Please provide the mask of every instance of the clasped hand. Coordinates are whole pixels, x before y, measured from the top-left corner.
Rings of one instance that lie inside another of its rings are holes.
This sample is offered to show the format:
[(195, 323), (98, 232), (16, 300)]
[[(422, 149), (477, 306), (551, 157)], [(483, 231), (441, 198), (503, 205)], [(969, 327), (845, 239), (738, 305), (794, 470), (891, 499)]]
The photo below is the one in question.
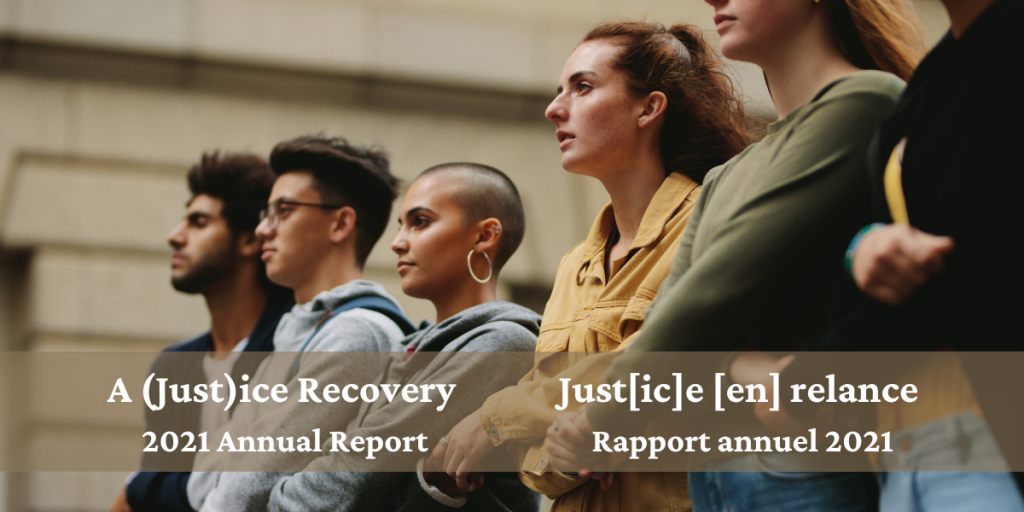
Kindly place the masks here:
[(575, 412), (561, 413), (547, 430), (547, 448), (552, 466), (562, 472), (569, 474), (575, 473), (584, 478), (595, 478), (600, 481), (602, 489), (607, 490), (611, 487), (615, 474), (609, 471), (619, 460), (612, 460), (605, 452), (594, 452), (594, 431), (588, 420), (585, 405)]
[(445, 488), (437, 487), (445, 493), (454, 496), (474, 491), (483, 485), (484, 477), (481, 464), (484, 458), (496, 448), (481, 425), (480, 418), (481, 411), (477, 410), (458, 423), (444, 438), (449, 446), (439, 443), (425, 462), (424, 469), (425, 479), (433, 485), (432, 478), (445, 484), (445, 480), (431, 473), (445, 473), (455, 484)]
[(892, 224), (875, 229), (866, 235), (857, 247), (853, 258), (852, 273), (858, 287), (867, 295), (890, 306), (896, 306), (907, 300), (915, 290), (926, 282), (930, 276), (943, 270), (945, 256), (954, 249), (954, 241), (948, 237), (931, 235), (905, 224)]
[[(770, 374), (775, 373), (781, 374), (796, 358), (793, 354), (778, 359), (766, 353), (757, 351), (746, 351), (738, 354), (732, 361), (729, 368), (730, 379), (741, 385), (763, 385), (768, 396), (774, 396), (774, 383)], [(811, 421), (801, 421), (791, 416), (781, 404), (777, 411), (772, 411), (770, 402), (755, 402), (754, 407), (755, 417), (772, 433), (788, 436), (805, 435), (809, 428), (818, 428), (821, 432), (832, 424), (832, 407), (822, 407)]]

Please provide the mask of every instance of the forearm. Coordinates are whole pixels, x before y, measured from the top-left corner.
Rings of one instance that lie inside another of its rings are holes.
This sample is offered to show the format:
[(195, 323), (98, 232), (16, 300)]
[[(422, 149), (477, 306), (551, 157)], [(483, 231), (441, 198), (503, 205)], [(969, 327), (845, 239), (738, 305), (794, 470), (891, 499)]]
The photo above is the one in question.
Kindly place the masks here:
[(566, 402), (566, 410), (573, 411), (581, 406), (570, 397), (563, 397), (563, 379), (569, 379), (570, 385), (599, 384), (603, 382), (603, 376), (611, 361), (617, 354), (612, 353), (595, 355), (565, 352), (550, 355), (539, 363), (519, 384), (502, 390), (488, 398), (481, 411), (481, 425), (496, 445), (509, 440), (527, 444), (544, 437), (545, 432), (557, 415), (565, 411), (556, 409)]

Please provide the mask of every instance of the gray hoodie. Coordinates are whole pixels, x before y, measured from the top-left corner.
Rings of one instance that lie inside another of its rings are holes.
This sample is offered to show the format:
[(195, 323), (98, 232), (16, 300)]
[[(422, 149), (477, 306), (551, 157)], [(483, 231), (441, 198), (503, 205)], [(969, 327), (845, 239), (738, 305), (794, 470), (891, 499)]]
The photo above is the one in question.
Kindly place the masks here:
[[(403, 350), (401, 343), (403, 334), (395, 323), (380, 313), (363, 309), (346, 311), (326, 322), (310, 341), (310, 336), (328, 312), (348, 301), (367, 296), (379, 296), (398, 304), (379, 284), (362, 280), (357, 280), (321, 293), (308, 303), (297, 305), (282, 317), (274, 336), (275, 353), (267, 357), (251, 379), (250, 383), (288, 384), (289, 396), (299, 396), (299, 378), (311, 378), (321, 382), (336, 382), (341, 380), (368, 381), (376, 375), (389, 352)], [(231, 420), (215, 433), (210, 433), (209, 439), (219, 440), (226, 431), (235, 437), (258, 431), (262, 435), (284, 435), (323, 424), (347, 424), (356, 412), (351, 408), (317, 407), (313, 404), (300, 404), (293, 400), (280, 404), (271, 400), (264, 403), (240, 403), (235, 410)], [(197, 454), (187, 489), (190, 503), (195, 510), (234, 510), (217, 506), (216, 496), (221, 494), (223, 471), (237, 468), (224, 467), (224, 459), (215, 452)], [(306, 358), (301, 362), (297, 375), (291, 376), (295, 359), (308, 339), (304, 352), (364, 352), (363, 357), (348, 359), (352, 364), (336, 364), (344, 359)], [(282, 453), (281, 457), (293, 458), (307, 456), (308, 460), (297, 462), (299, 468), (316, 458), (312, 454)], [(285, 463), (262, 453), (259, 462), (279, 466)]]
[[(382, 314), (364, 309), (355, 309), (343, 313), (325, 324), (306, 348), (307, 352), (367, 351), (372, 352), (386, 352), (401, 349), (402, 332), (394, 323)], [(396, 300), (388, 294), (380, 284), (364, 280), (356, 280), (319, 294), (309, 303), (295, 305), (291, 311), (283, 315), (274, 336), (275, 352), (297, 352), (326, 314), (344, 303), (361, 297), (374, 296), (385, 298), (400, 308)]]
[[(410, 428), (427, 436), (430, 448), (458, 422), (480, 407), (491, 394), (518, 381), (533, 365), (530, 357), (503, 358), (499, 355), (473, 358), (475, 364), (463, 364), (467, 359), (452, 359), (443, 353), (464, 352), (534, 352), (541, 318), (524, 307), (505, 302), (489, 302), (466, 310), (445, 321), (403, 339), (403, 345), (416, 348), (416, 353), (406, 361), (393, 360), (383, 374), (368, 382), (412, 384), (473, 383), (458, 388), (441, 415), (436, 412), (437, 403), (376, 402), (336, 405), (340, 408), (360, 409), (345, 430), (349, 437), (389, 435), (397, 429)], [(335, 453), (316, 458), (303, 472), (292, 474), (226, 473), (220, 485), (230, 484), (230, 491), (223, 493), (225, 499), (215, 510), (325, 511), (452, 510), (429, 496), (421, 486), (416, 473), (368, 472), (373, 463), (353, 454)], [(468, 502), (459, 510), (537, 510), (540, 497), (521, 484), (516, 476), (489, 473), (482, 488), (469, 495)], [(423, 454), (415, 452), (389, 454), (410, 459), (401, 461), (412, 468)], [(420, 352), (442, 352), (437, 356), (416, 357)], [(325, 430), (340, 429), (336, 423), (321, 425)]]

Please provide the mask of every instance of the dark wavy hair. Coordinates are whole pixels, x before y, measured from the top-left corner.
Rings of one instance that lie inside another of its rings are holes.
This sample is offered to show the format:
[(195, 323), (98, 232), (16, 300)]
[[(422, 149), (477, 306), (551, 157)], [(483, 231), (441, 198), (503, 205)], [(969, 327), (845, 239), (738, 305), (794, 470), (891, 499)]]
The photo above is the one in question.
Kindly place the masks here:
[(722, 72), (722, 63), (696, 26), (681, 24), (667, 28), (660, 23), (639, 21), (616, 21), (602, 24), (594, 28), (584, 37), (582, 42), (609, 39), (621, 48), (615, 66), (626, 73), (629, 87), (639, 96), (660, 90), (667, 98), (668, 102), (660, 138), (661, 154), (667, 173), (682, 172), (701, 184), (708, 170), (727, 161), (745, 148), (750, 142), (744, 109), (730, 78)]
[(270, 154), (270, 166), (274, 173), (279, 176), (288, 172), (304, 170), (313, 172), (313, 188), (320, 194), (322, 202), (350, 206), (356, 211), (356, 254), (358, 265), (363, 266), (374, 246), (384, 232), (391, 214), (392, 204), (397, 197), (400, 180), (391, 174), (388, 156), (382, 148), (373, 148), (352, 144), (342, 137), (330, 138), (321, 135), (310, 135), (277, 144)]
[(236, 232), (254, 231), (259, 222), (259, 212), (266, 206), (275, 178), (267, 161), (260, 156), (244, 153), (222, 153), (217, 151), (203, 153), (200, 161), (190, 168), (187, 175), (188, 185), (193, 198), (202, 194), (220, 199), (223, 203), (222, 214), (231, 229)]
[[(258, 155), (246, 153), (223, 153), (219, 151), (205, 152), (199, 161), (190, 168), (187, 174), (188, 185), (192, 196), (189, 203), (200, 195), (207, 195), (219, 199), (222, 203), (221, 215), (226, 219), (229, 227), (234, 233), (253, 232), (259, 223), (259, 213), (266, 205), (276, 178), (266, 159)], [(260, 261), (259, 268), (259, 282), (272, 298), (282, 300), (292, 300), (292, 291), (274, 284), (266, 276), (264, 264)]]

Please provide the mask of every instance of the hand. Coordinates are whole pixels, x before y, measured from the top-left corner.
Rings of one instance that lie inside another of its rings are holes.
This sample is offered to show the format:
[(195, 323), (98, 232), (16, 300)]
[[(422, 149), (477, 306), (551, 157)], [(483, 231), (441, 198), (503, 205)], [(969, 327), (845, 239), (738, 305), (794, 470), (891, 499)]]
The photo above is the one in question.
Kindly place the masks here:
[(126, 489), (123, 489), (122, 491), (115, 500), (109, 512), (132, 512), (132, 508), (130, 506), (127, 501), (126, 493)]
[[(795, 358), (794, 354), (778, 359), (766, 353), (755, 351), (741, 352), (734, 358), (729, 368), (729, 376), (735, 382), (742, 385), (759, 384), (764, 386), (767, 398), (774, 396), (774, 383), (769, 373), (781, 373)], [(772, 403), (770, 398), (768, 402), (755, 402), (754, 408), (755, 417), (772, 433), (791, 437), (806, 434), (810, 428), (816, 428), (820, 431), (825, 431), (831, 425), (832, 415), (832, 408), (824, 405), (813, 420), (805, 422), (792, 417), (781, 404), (778, 411), (771, 411)]]
[(580, 477), (597, 479), (603, 491), (607, 491), (610, 490), (614, 482), (615, 472), (604, 472), (596, 471), (582, 470), (578, 473)]
[(438, 444), (425, 464), (444, 472), (455, 480), (456, 486), (466, 492), (471, 492), (483, 485), (482, 472), (476, 482), (470, 481), (469, 476), (482, 470), (481, 461), (496, 448), (482, 426), (480, 420), (480, 410), (478, 409), (457, 424), (445, 437), (450, 446), (446, 448), (442, 443)]
[(853, 275), (858, 287), (867, 295), (890, 306), (899, 305), (908, 299), (917, 288), (925, 283), (931, 275), (942, 271), (945, 255), (954, 250), (954, 241), (948, 237), (931, 235), (905, 224), (890, 224), (872, 231), (865, 236), (857, 247), (853, 260)]
[(755, 417), (771, 432), (782, 436), (793, 437), (807, 435), (810, 429), (816, 429), (819, 439), (823, 432), (831, 428), (833, 416), (833, 408), (829, 406), (821, 406), (813, 419), (808, 421), (801, 421), (791, 416), (781, 404), (778, 411), (770, 411), (770, 404), (757, 402), (754, 409)]
[[(469, 493), (472, 490), (461, 489), (456, 483), (455, 479), (443, 472), (429, 472), (424, 470), (424, 480), (430, 485), (434, 486), (443, 493), (449, 496), (461, 496)], [(470, 489), (474, 490), (483, 484), (484, 473), (471, 473), (469, 479), (472, 484)]]
[(744, 351), (735, 356), (729, 366), (729, 376), (732, 381), (744, 386), (762, 384), (768, 392), (768, 396), (772, 396), (770, 391), (774, 384), (771, 378), (770, 373), (781, 373), (795, 359), (795, 355), (789, 355), (779, 359), (761, 351)]
[[(442, 492), (450, 496), (459, 496), (467, 494), (483, 485), (484, 477), (484, 473), (480, 472), (470, 473), (468, 478), (471, 483), (469, 490), (459, 488), (454, 479), (445, 472), (434, 466), (432, 457), (429, 457), (424, 460), (424, 465), (423, 469), (424, 479), (427, 483), (436, 487)], [(474, 488), (473, 484), (477, 484)]]
[(568, 412), (560, 414), (548, 429), (546, 433), (547, 439), (547, 449), (549, 453), (552, 466), (563, 472), (586, 472), (597, 471), (607, 464), (607, 453), (593, 451), (595, 436), (586, 414), (585, 406), (574, 412)]

